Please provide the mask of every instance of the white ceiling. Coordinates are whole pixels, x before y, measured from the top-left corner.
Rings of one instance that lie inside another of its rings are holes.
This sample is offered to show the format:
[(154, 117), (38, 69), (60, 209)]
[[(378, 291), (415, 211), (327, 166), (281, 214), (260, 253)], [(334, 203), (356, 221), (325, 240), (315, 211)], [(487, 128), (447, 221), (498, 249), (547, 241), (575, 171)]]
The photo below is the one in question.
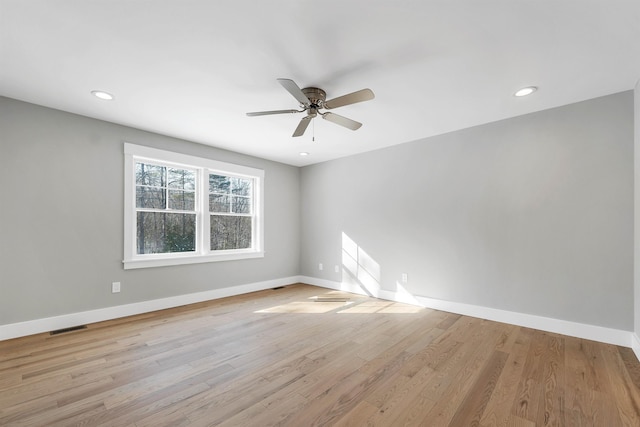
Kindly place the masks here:
[[(421, 0), (391, 1), (369, 0), (228, 0), (0, 0), (0, 95), (294, 165), (306, 165), (630, 89), (640, 77), (640, 0)], [(302, 115), (246, 117), (248, 111), (298, 108), (298, 102), (277, 83), (276, 78), (292, 78), (300, 87), (319, 86), (332, 98), (367, 87), (377, 94), (374, 100), (333, 111), (365, 124), (354, 132), (318, 118), (302, 138), (290, 137)], [(541, 89), (527, 98), (511, 96), (520, 86), (537, 85)], [(89, 93), (96, 88), (115, 94), (115, 101), (100, 101)], [(307, 157), (299, 157), (301, 150), (312, 153)]]

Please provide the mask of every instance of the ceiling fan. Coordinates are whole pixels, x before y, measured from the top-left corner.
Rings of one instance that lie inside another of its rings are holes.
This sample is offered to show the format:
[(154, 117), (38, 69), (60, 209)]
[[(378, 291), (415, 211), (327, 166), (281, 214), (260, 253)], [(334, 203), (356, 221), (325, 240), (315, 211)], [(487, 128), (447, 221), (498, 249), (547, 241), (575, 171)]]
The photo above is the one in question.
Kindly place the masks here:
[(311, 120), (319, 114), (324, 119), (352, 130), (358, 130), (363, 124), (353, 120), (328, 111), (319, 111), (322, 110), (328, 110), (373, 99), (376, 95), (369, 89), (364, 89), (326, 101), (326, 92), (319, 88), (313, 87), (309, 87), (301, 89), (293, 80), (280, 78), (277, 81), (300, 103), (301, 110), (289, 109), (291, 110), (280, 110), (256, 112), (248, 112), (246, 116), (256, 116), (307, 112), (306, 116), (302, 118), (292, 136), (297, 137), (302, 136), (307, 128)]

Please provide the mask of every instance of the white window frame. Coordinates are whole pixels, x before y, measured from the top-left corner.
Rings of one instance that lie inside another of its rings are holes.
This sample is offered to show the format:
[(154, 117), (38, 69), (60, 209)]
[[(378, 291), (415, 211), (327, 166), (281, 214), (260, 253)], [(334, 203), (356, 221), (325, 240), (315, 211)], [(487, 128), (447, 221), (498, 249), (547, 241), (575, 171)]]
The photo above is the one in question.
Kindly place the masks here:
[[(130, 269), (200, 263), (258, 258), (264, 257), (264, 184), (264, 170), (173, 152), (124, 142), (124, 169), (124, 269)], [(195, 196), (196, 218), (196, 250), (192, 252), (179, 252), (156, 254), (137, 254), (136, 241), (136, 191), (135, 164), (140, 161), (167, 166), (196, 170), (196, 192)], [(210, 244), (208, 186), (210, 173), (253, 179), (253, 228), (251, 248), (230, 250), (210, 250)]]

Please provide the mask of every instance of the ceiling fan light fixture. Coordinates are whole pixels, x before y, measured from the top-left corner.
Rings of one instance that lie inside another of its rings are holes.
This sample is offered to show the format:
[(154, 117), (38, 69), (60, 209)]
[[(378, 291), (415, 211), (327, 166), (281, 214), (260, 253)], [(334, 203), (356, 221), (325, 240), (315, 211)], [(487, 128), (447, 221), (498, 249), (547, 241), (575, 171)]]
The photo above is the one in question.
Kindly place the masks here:
[(535, 86), (529, 86), (520, 89), (514, 93), (514, 96), (519, 97), (523, 97), (531, 94), (535, 92), (538, 88)]
[(307, 152), (300, 152), (299, 155), (305, 157), (303, 156), (307, 156), (311, 153)]
[(98, 90), (94, 90), (90, 92), (96, 97), (102, 100), (113, 100), (114, 98), (115, 97), (111, 94), (107, 92)]

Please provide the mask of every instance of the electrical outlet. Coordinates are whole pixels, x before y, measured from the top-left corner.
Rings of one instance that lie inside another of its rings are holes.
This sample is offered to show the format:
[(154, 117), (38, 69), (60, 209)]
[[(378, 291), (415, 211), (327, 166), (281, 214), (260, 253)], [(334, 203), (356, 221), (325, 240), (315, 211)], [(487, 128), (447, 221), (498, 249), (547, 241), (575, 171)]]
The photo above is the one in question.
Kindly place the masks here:
[(337, 273), (341, 272), (340, 271), (339, 266), (337, 265), (334, 266), (334, 271)]
[(321, 263), (319, 263), (318, 268), (321, 272), (323, 269), (323, 264)]
[(121, 283), (119, 282), (112, 282), (112, 293), (119, 293), (121, 290)]
[(403, 284), (408, 282), (408, 277), (407, 273), (402, 273), (401, 279)]

